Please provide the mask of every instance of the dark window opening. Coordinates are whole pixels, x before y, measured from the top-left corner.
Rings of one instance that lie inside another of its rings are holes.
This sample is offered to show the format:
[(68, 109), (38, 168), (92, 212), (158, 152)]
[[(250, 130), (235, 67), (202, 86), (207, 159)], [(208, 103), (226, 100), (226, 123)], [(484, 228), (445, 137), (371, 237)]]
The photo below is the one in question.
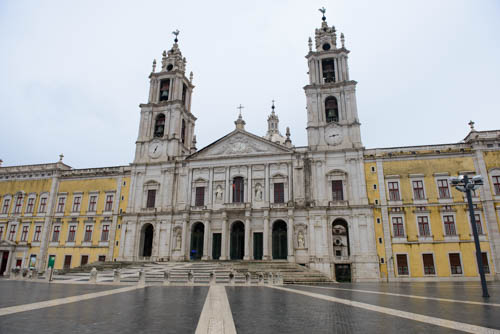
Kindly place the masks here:
[(154, 208), (155, 206), (155, 204), (156, 190), (152, 189), (154, 190), (148, 190), (147, 197), (147, 202), (146, 207), (149, 208)]
[(409, 275), (409, 271), (407, 259), (407, 255), (405, 254), (398, 254), (397, 257), (397, 263), (398, 271), (398, 275)]
[(242, 177), (235, 177), (233, 180), (233, 186), (232, 184), (233, 190), (233, 203), (243, 203), (244, 201), (244, 181)]
[(431, 254), (423, 254), (424, 274), (427, 275), (435, 275), (435, 268), (434, 264), (433, 255)]
[(195, 202), (195, 206), (202, 206), (204, 205), (204, 201), (205, 187), (196, 187)]
[(154, 132), (154, 137), (163, 137), (164, 133), (165, 123), (165, 115), (163, 114), (159, 114), (156, 119), (155, 123)]
[(331, 96), (325, 99), (325, 109), (326, 121), (327, 123), (332, 122), (338, 122), (339, 120), (338, 106), (337, 99)]
[(182, 143), (185, 143), (186, 135), (185, 137), (186, 131), (186, 126), (184, 118), (182, 121), (181, 130), (181, 139)]
[(282, 183), (274, 183), (274, 203), (284, 203), (284, 184)]
[(451, 253), (449, 254), (449, 258), (450, 264), (451, 274), (462, 274), (462, 270), (461, 266), (460, 255), (457, 253)]
[(169, 96), (170, 80), (171, 79), (165, 79), (167, 80), (162, 80), (160, 83), (160, 95), (159, 100), (162, 101), (167, 101)]
[(184, 102), (186, 101), (187, 87), (184, 83), (183, 85), (182, 96), (182, 101)]
[(487, 253), (483, 252), (482, 255), (482, 264), (484, 269), (484, 273), (486, 274), (490, 274), (489, 261), (488, 263)]
[(329, 58), (327, 59), (323, 59), (322, 62), (323, 75), (324, 83), (330, 83), (335, 82), (335, 71), (334, 60), (333, 58)]
[(344, 200), (343, 195), (343, 188), (342, 181), (340, 180), (336, 180), (332, 181), (332, 200), (335, 201), (340, 201)]

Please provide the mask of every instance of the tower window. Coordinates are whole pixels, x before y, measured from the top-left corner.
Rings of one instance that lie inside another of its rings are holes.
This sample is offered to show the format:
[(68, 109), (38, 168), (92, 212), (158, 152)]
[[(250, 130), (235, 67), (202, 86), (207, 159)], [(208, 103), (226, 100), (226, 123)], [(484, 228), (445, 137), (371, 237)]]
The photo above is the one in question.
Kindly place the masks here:
[(324, 83), (331, 83), (335, 82), (335, 73), (334, 60), (333, 58), (329, 58), (327, 59), (323, 59), (322, 61), (323, 77)]
[(184, 83), (183, 85), (182, 96), (182, 101), (185, 102), (186, 100), (187, 87)]
[(243, 203), (244, 201), (244, 181), (242, 177), (235, 177), (233, 180), (233, 203)]
[(186, 126), (184, 118), (182, 121), (181, 130), (181, 139), (182, 143), (185, 143), (185, 138)]
[(159, 100), (162, 101), (167, 101), (169, 96), (170, 80), (171, 79), (165, 79), (160, 82), (160, 95)]
[(337, 99), (335, 97), (331, 96), (325, 99), (325, 107), (326, 121), (327, 123), (334, 122), (338, 122), (339, 120), (338, 107)]
[(165, 121), (165, 115), (163, 114), (159, 114), (156, 119), (155, 124), (154, 133), (154, 137), (163, 137), (164, 133)]

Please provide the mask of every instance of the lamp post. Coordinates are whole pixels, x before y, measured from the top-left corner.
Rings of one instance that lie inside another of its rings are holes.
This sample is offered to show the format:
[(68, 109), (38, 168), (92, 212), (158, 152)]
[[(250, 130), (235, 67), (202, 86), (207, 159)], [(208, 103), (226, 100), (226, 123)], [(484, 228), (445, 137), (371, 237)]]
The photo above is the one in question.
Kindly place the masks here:
[(482, 260), (482, 255), (478, 235), (473, 205), (471, 192), (479, 188), (483, 183), (483, 178), (479, 175), (475, 176), (470, 179), (467, 175), (462, 175), (458, 177), (453, 177), (449, 179), (453, 187), (462, 192), (465, 192), (466, 194), (469, 210), (470, 220), (471, 222), (474, 239), (478, 269), (480, 275), (483, 297), (489, 297)]

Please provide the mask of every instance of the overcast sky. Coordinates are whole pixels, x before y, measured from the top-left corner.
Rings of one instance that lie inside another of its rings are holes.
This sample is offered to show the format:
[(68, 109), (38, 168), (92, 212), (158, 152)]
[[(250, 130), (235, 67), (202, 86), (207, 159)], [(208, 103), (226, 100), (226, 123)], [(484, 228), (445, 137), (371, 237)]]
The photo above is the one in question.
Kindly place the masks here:
[(0, 157), (4, 162), (3, 166), (55, 162), (61, 152), (65, 154), (64, 162), (76, 168), (125, 165), (133, 160), (140, 111), (138, 104), (147, 102), (152, 59), (160, 60), (162, 51), (171, 48), (173, 40), (172, 30), (180, 29), (179, 45), (187, 61), (187, 73), (194, 71), (192, 113), (198, 118), (195, 131), (200, 149), (233, 130), (238, 111), (236, 107), (241, 103), (247, 130), (258, 135), (265, 135), (272, 98), (276, 100), (276, 110), (280, 118), (280, 130), (284, 134), (286, 126), (290, 126), (293, 144), (297, 146), (307, 145), (305, 97), (302, 87), (308, 83), (306, 56), (308, 38), (321, 23), (320, 7), (327, 7), (327, 23), (346, 35), (346, 47), (351, 51), (349, 59), (350, 78), (357, 81), (357, 98), (363, 145), (368, 148), (459, 142), (468, 134), (468, 120), (473, 119), (478, 130), (500, 129), (500, 1), (339, 1), (22, 1), (0, 1)]

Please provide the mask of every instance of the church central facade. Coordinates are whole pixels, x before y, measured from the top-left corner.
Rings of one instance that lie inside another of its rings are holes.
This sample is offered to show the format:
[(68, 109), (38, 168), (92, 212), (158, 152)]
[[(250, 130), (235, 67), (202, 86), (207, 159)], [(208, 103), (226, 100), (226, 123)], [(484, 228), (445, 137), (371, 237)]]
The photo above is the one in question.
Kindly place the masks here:
[(196, 118), (190, 110), (193, 91), (192, 76), (186, 77), (185, 61), (176, 41), (170, 51), (163, 53), (160, 70), (151, 72), (148, 104), (141, 104), (141, 117), (134, 161), (131, 166), (131, 180), (129, 202), (123, 222), (119, 260), (151, 260), (180, 261), (192, 259), (211, 260), (285, 260), (306, 265), (332, 276), (334, 269), (352, 272), (352, 279), (377, 280), (380, 274), (376, 252), (372, 210), (368, 203), (364, 172), (363, 153), (355, 94), (356, 82), (349, 78), (348, 51), (345, 47), (343, 34), (338, 42), (336, 30), (323, 20), (321, 27), (316, 30), (314, 43), (309, 39), (309, 52), (306, 57), (309, 70), (309, 84), (304, 88), (307, 102), (307, 122), (308, 146), (296, 148), (292, 145), (288, 128), (286, 138), (279, 133), (278, 118), (273, 108), (269, 117), (267, 134), (263, 137), (247, 132), (241, 114), (235, 122), (235, 130), (200, 150), (196, 150), (195, 128)]

